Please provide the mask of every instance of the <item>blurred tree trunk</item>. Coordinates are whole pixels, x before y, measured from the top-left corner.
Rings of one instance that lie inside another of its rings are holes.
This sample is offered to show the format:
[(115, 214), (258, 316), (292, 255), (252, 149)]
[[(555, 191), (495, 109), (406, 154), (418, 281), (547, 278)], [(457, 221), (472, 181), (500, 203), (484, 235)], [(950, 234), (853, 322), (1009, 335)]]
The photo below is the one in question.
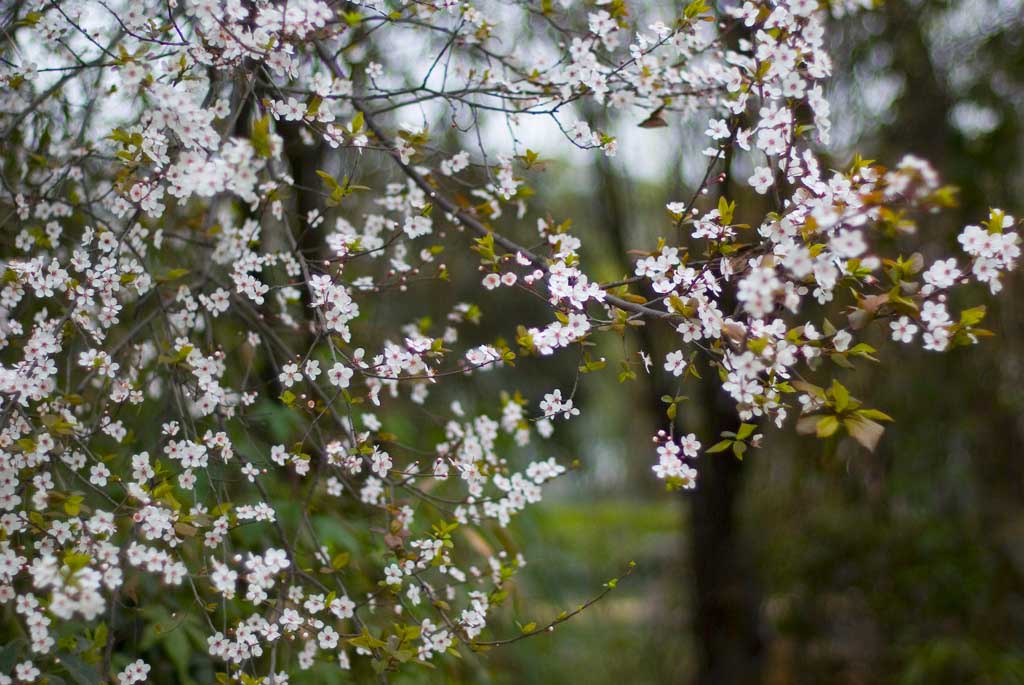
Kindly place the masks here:
[(317, 140), (307, 145), (300, 132), (302, 126), (289, 122), (278, 122), (278, 127), (284, 141), (285, 156), (288, 161), (295, 184), (295, 225), (292, 231), (298, 250), (308, 260), (315, 259), (321, 251), (318, 238), (318, 231), (309, 228), (308, 220), (314, 211), (323, 216), (325, 207), (320, 190), (324, 184), (316, 172), (323, 166), (323, 140)]
[[(763, 643), (760, 616), (760, 589), (752, 568), (750, 552), (741, 531), (737, 514), (745, 473), (744, 463), (728, 453), (703, 457), (698, 467), (700, 474), (697, 489), (684, 495), (690, 502), (690, 530), (687, 542), (691, 561), (690, 593), (694, 611), (692, 622), (680, 621), (680, 628), (691, 627), (696, 642), (699, 662), (695, 671), (695, 685), (755, 685), (761, 681)], [(617, 176), (609, 161), (602, 157), (597, 164), (598, 184), (606, 231), (615, 254), (624, 260), (629, 248), (626, 179)], [(737, 428), (736, 412), (712, 377), (706, 374), (697, 400), (703, 421), (702, 437), (713, 440), (721, 431)], [(656, 426), (665, 422), (665, 406), (659, 399), (663, 394), (676, 395), (675, 385), (656, 363), (650, 377), (651, 389), (644, 394), (653, 401), (647, 406)], [(657, 359), (669, 350), (656, 322), (638, 328), (643, 345)], [(628, 271), (629, 265), (623, 261), (622, 268)]]
[[(737, 512), (747, 469), (744, 462), (727, 452), (703, 456), (699, 465), (698, 488), (690, 494), (692, 518), (690, 543), (693, 572), (695, 613), (694, 629), (700, 654), (700, 662), (696, 685), (730, 685), (734, 683), (759, 683), (762, 678), (763, 641), (760, 614), (760, 589), (752, 562), (750, 550), (744, 539)], [(703, 382), (700, 397), (705, 413), (703, 438), (714, 440), (723, 430), (735, 430), (737, 421), (735, 409), (715, 383)]]

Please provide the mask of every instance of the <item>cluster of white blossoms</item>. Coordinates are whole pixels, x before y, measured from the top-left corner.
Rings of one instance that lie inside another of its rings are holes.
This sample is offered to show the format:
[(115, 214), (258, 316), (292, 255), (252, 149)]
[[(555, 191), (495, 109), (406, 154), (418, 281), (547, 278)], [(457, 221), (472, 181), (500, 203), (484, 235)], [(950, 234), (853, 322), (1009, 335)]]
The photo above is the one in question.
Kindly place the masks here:
[[(897, 253), (953, 196), (925, 161), (907, 156), (888, 167), (858, 158), (847, 171), (824, 169), (816, 150), (829, 143), (830, 113), (824, 84), (831, 71), (823, 7), (811, 0), (750, 0), (718, 14), (698, 0), (673, 17), (644, 2), (404, 1), (80, 0), (71, 4), (30, 0), (12, 5), (0, 57), (0, 211), (8, 236), (0, 252), (0, 599), (5, 606), (3, 658), (14, 670), (0, 682), (36, 682), (43, 673), (83, 682), (144, 683), (156, 667), (132, 651), (135, 622), (166, 615), (206, 650), (220, 681), (283, 685), (324, 667), (386, 674), (507, 640), (484, 637), (524, 560), (501, 531), (567, 469), (543, 441), (584, 410), (574, 397), (582, 375), (619, 361), (621, 383), (654, 372), (671, 384), (717, 381), (737, 407), (739, 426), (717, 437), (678, 433), (679, 393), (666, 395), (667, 425), (654, 436), (655, 475), (674, 489), (699, 486), (698, 456), (759, 446), (762, 421), (828, 437), (841, 430), (871, 448), (888, 417), (854, 399), (829, 373), (882, 355), (864, 339), (873, 322), (895, 340), (939, 351), (978, 341), (984, 306), (958, 310), (956, 289), (976, 282), (995, 295), (1021, 254), (1015, 219), (1000, 210), (960, 233), (961, 256)], [(569, 145), (615, 156), (617, 121), (657, 128), (695, 119), (706, 134), (707, 173), (690, 198), (666, 198), (668, 237), (644, 248), (625, 280), (602, 284), (585, 262), (591, 233), (536, 208), (530, 183), (545, 163), (520, 141), (527, 127), (549, 127)], [(536, 357), (561, 358), (578, 382), (520, 392), (512, 369)], [(660, 359), (633, 332), (640, 324), (659, 329), (673, 341)], [(750, 191), (731, 199), (719, 194), (735, 163)], [(618, 338), (621, 360), (591, 357), (598, 336)], [(485, 370), (499, 394), (474, 385)], [(160, 610), (125, 616), (126, 603)], [(844, 306), (840, 325), (822, 312)]]

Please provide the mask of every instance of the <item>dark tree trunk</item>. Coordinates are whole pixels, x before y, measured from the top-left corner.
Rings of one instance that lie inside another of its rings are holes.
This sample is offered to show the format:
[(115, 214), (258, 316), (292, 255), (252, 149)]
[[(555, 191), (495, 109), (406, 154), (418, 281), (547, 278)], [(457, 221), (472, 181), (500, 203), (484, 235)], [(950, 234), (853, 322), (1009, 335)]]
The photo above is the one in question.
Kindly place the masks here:
[[(702, 456), (697, 490), (690, 494), (692, 515), (690, 545), (693, 571), (694, 633), (699, 653), (699, 664), (695, 682), (699, 685), (757, 684), (761, 681), (764, 643), (760, 617), (760, 588), (753, 570), (751, 556), (740, 526), (738, 511), (746, 469), (744, 462), (735, 458), (730, 452)], [(735, 430), (737, 422), (734, 409), (715, 384), (706, 381), (702, 386), (702, 399), (706, 411), (705, 434), (710, 439), (724, 430)]]
[[(746, 465), (729, 452), (700, 458), (698, 489), (685, 495), (691, 500), (689, 540), (691, 568), (692, 621), (679, 620), (680, 628), (689, 625), (693, 630), (698, 652), (695, 685), (755, 685), (761, 681), (764, 642), (760, 613), (760, 587), (752, 568), (751, 555), (737, 519)], [(617, 178), (608, 161), (602, 158), (598, 163), (600, 198), (610, 241), (616, 254), (624, 256), (628, 248), (625, 179)], [(704, 418), (702, 437), (713, 441), (723, 430), (734, 430), (738, 424), (735, 409), (722, 393), (714, 376), (705, 372), (698, 401)], [(677, 394), (675, 386), (656, 367), (648, 393), (653, 400), (649, 409), (657, 422), (665, 422), (665, 406), (658, 397)], [(665, 342), (659, 339), (656, 322), (650, 322), (638, 330), (647, 351), (665, 353)]]

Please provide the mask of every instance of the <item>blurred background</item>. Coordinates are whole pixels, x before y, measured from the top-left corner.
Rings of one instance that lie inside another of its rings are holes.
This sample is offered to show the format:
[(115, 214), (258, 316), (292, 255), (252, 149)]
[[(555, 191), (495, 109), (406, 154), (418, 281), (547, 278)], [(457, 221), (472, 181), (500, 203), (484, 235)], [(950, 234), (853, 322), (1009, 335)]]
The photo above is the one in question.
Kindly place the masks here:
[[(530, 638), (459, 664), (445, 676), (453, 682), (536, 683), (823, 683), (1024, 683), (1024, 309), (1017, 302), (1024, 288), (1019, 275), (1007, 279), (1004, 297), (971, 294), (990, 304), (987, 325), (998, 335), (977, 347), (939, 355), (877, 339), (885, 364), (840, 375), (853, 392), (896, 418), (874, 455), (846, 442), (827, 452), (819, 441), (768, 428), (765, 445), (740, 462), (725, 453), (703, 457), (697, 493), (666, 495), (651, 476), (650, 434), (665, 418), (657, 375), (619, 386), (612, 371), (585, 377), (579, 397), (588, 409), (562, 432), (563, 447), (581, 462), (542, 505), (521, 516), (513, 528), (530, 561), (518, 581), (507, 619), (542, 624), (594, 596), (633, 559), (638, 566), (616, 591), (549, 635)], [(946, 181), (960, 187), (960, 208), (922, 225), (919, 238), (931, 251), (952, 250), (959, 227), (979, 221), (993, 205), (1020, 216), (1024, 152), (1024, 4), (1019, 0), (889, 0), (876, 12), (833, 20), (828, 47), (837, 65), (831, 93), (836, 139), (829, 159), (833, 168), (848, 168), (855, 150), (886, 165), (911, 152), (933, 161)], [(551, 160), (537, 203), (591, 239), (586, 260), (607, 281), (623, 275), (625, 250), (651, 245), (665, 228), (664, 202), (688, 198), (703, 169), (699, 130), (620, 128), (620, 154), (609, 162), (589, 153)], [(702, 394), (681, 407), (682, 422), (706, 441), (736, 423), (712, 392), (690, 385), (684, 390)], [(726, 194), (755, 220), (758, 197), (727, 180)], [(516, 378), (525, 391), (573, 383), (556, 376)], [(665, 349), (657, 331), (645, 331), (649, 343)]]

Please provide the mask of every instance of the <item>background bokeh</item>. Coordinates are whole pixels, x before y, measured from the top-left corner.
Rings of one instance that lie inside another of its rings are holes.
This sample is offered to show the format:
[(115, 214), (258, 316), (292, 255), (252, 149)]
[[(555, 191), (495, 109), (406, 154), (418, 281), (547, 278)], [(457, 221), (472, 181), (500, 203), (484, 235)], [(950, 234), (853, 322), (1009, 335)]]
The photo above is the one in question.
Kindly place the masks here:
[[(589, 375), (579, 395), (586, 408), (563, 444), (581, 463), (542, 506), (518, 519), (515, 531), (530, 559), (518, 584), (508, 618), (542, 623), (594, 596), (633, 559), (638, 566), (614, 593), (549, 635), (528, 639), (467, 662), (444, 677), (465, 682), (526, 683), (904, 683), (1024, 683), (1024, 311), (1018, 301), (1024, 291), (1019, 274), (989, 309), (988, 325), (998, 335), (977, 347), (942, 356), (876, 339), (889, 363), (841, 376), (853, 392), (896, 418), (874, 455), (845, 442), (828, 451), (820, 442), (769, 429), (765, 447), (739, 463), (723, 454), (704, 457), (701, 488), (696, 495), (662, 494), (650, 474), (649, 434), (661, 416), (657, 377), (619, 386), (612, 373)], [(991, 204), (1020, 215), (1024, 154), (1024, 5), (1019, 0), (889, 1), (877, 12), (833, 20), (829, 49), (837, 62), (832, 94), (836, 139), (830, 158), (835, 168), (848, 167), (855, 151), (890, 165), (907, 151), (934, 161), (947, 181), (961, 187), (959, 210), (921, 226), (925, 247), (951, 249), (958, 227), (981, 219)], [(577, 229), (592, 240), (587, 257), (605, 279), (624, 274), (623, 249), (648, 245), (665, 229), (663, 203), (686, 197), (701, 170), (699, 130), (621, 129), (622, 153), (610, 162), (583, 155), (553, 160), (538, 202), (556, 217), (572, 216)], [(729, 424), (714, 397), (697, 397), (683, 407), (684, 419), (705, 439)], [(755, 217), (757, 197), (731, 182), (726, 194)], [(550, 384), (548, 378), (519, 380), (525, 386)]]

